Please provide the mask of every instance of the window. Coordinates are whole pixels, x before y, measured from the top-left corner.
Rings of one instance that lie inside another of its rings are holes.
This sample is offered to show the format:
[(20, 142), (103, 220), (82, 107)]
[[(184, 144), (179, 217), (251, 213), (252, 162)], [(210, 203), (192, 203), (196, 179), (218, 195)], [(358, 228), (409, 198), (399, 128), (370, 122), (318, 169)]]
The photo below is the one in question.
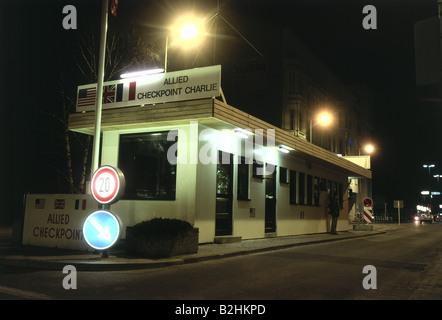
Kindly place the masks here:
[(294, 130), (294, 110), (292, 109), (290, 109), (290, 121), (289, 126), (290, 130)]
[(320, 181), (319, 177), (314, 177), (313, 188), (313, 192), (314, 204), (315, 206), (319, 206), (320, 195), (319, 190), (319, 185)]
[(125, 191), (123, 199), (140, 200), (175, 200), (176, 190), (176, 164), (169, 163), (167, 156), (167, 150), (177, 141), (167, 141), (167, 132), (156, 132), (154, 133), (126, 134), (120, 136), (119, 157), (119, 167), (125, 175), (126, 185)]
[(249, 164), (249, 160), (243, 157), (239, 157), (238, 170), (237, 196), (238, 201), (239, 200), (250, 200), (249, 197), (249, 170), (250, 166)]
[(320, 191), (327, 191), (326, 183), (326, 179), (322, 178), (320, 180)]
[(296, 198), (297, 192), (297, 172), (293, 170), (290, 170), (290, 204), (297, 204)]
[(300, 172), (298, 175), (299, 183), (299, 203), (300, 205), (304, 205), (305, 201), (305, 174)]
[(253, 160), (253, 172), (252, 176), (255, 178), (264, 179), (264, 173), (265, 175), (264, 169), (264, 164), (263, 162), (259, 163), (255, 160)]
[(313, 179), (312, 175), (307, 175), (307, 205), (313, 205)]
[(289, 183), (288, 174), (288, 169), (283, 167), (280, 167), (280, 183), (283, 184), (287, 184)]

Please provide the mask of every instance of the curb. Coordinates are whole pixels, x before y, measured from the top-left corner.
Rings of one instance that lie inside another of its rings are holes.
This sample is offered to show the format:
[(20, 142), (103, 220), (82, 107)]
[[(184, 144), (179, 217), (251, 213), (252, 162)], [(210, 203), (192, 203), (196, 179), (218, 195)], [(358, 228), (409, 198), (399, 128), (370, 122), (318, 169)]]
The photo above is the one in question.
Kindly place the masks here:
[(178, 265), (188, 264), (239, 256), (274, 251), (296, 247), (358, 238), (373, 236), (388, 233), (385, 231), (378, 231), (368, 234), (354, 235), (341, 238), (334, 238), (301, 242), (246, 250), (242, 250), (228, 253), (222, 253), (198, 257), (170, 258), (166, 260), (151, 260), (147, 262), (128, 262), (122, 261), (113, 262), (108, 260), (97, 258), (79, 260), (58, 258), (50, 259), (38, 259), (7, 257), (0, 257), (0, 265), (4, 266), (43, 270), (62, 270), (67, 265), (73, 265), (79, 271), (119, 271), (132, 270), (160, 268)]

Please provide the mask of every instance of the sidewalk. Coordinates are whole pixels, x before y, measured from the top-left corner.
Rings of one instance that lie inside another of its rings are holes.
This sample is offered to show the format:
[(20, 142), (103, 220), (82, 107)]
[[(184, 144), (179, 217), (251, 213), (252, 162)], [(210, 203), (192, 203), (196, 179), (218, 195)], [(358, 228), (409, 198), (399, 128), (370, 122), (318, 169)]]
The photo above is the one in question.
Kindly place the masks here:
[(223, 244), (200, 244), (197, 254), (182, 255), (164, 259), (151, 259), (128, 256), (122, 248), (117, 247), (109, 249), (109, 258), (102, 258), (101, 254), (87, 253), (76, 251), (52, 248), (48, 248), (17, 246), (10, 245), (12, 231), (4, 228), (0, 230), (0, 265), (39, 269), (44, 270), (62, 270), (65, 265), (74, 265), (77, 270), (88, 271), (108, 271), (156, 268), (182, 264), (192, 263), (241, 255), (257, 253), (299, 246), (378, 235), (385, 233), (397, 225), (383, 224), (374, 224), (373, 231), (341, 231), (338, 235), (324, 234), (315, 234), (248, 240), (235, 243)]

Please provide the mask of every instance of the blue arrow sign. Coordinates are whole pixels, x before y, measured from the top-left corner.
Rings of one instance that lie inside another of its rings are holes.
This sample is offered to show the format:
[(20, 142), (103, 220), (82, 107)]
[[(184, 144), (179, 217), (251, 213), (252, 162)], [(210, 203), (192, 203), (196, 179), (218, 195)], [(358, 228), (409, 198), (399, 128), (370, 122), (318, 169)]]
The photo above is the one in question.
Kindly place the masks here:
[(99, 210), (94, 212), (88, 216), (83, 225), (83, 235), (87, 243), (93, 248), (99, 250), (104, 250), (110, 247), (115, 244), (119, 237), (120, 233), (120, 225), (118, 220), (115, 215), (108, 211), (103, 210)]

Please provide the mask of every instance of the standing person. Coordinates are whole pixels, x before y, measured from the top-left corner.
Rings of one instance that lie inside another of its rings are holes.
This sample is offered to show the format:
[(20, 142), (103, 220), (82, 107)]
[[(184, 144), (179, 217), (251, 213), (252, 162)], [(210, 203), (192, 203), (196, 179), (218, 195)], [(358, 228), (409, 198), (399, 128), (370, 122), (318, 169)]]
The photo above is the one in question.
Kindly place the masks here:
[(329, 204), (329, 213), (332, 217), (331, 232), (332, 233), (330, 234), (337, 235), (337, 230), (336, 232), (339, 213), (339, 205), (337, 197), (337, 195), (334, 195), (331, 200)]

